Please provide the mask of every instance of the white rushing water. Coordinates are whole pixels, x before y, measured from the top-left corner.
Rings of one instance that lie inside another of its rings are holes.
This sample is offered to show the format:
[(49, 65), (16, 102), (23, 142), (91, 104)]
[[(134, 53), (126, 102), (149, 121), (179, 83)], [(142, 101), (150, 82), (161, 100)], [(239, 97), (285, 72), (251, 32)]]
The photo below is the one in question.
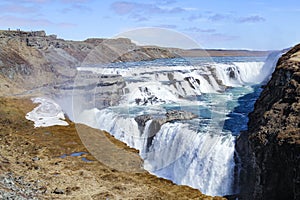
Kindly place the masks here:
[[(134, 77), (135, 82), (131, 82), (127, 87), (136, 88), (136, 84), (145, 83), (151, 87), (152, 85), (157, 86), (157, 84), (166, 81), (179, 80), (181, 81), (180, 85), (170, 85), (170, 93), (181, 95), (191, 95), (205, 93), (213, 93), (221, 90), (221, 86), (239, 86), (253, 84), (257, 84), (263, 81), (269, 74), (265, 74), (262, 70), (265, 62), (234, 62), (230, 64), (216, 63), (205, 66), (152, 66), (145, 68), (110, 68), (80, 67), (77, 69), (80, 71), (92, 71), (96, 73), (113, 74), (119, 74), (125, 77)], [(192, 80), (186, 81), (182, 81), (185, 78), (189, 78)], [(222, 85), (217, 82), (221, 80)], [(153, 86), (153, 90), (156, 90)], [(193, 87), (190, 86), (191, 83)], [(160, 89), (167, 88), (165, 87)]]
[[(209, 195), (226, 195), (234, 193), (233, 189), (234, 169), (234, 150), (235, 136), (229, 131), (224, 129), (224, 123), (228, 118), (227, 114), (232, 112), (233, 107), (226, 102), (234, 102), (236, 106), (239, 97), (252, 92), (251, 86), (259, 84), (268, 78), (274, 67), (267, 62), (248, 62), (236, 61), (230, 62), (206, 63), (194, 66), (157, 66), (137, 67), (133, 66), (104, 68), (90, 67), (82, 67), (77, 69), (81, 71), (93, 71), (94, 73), (122, 75), (126, 81), (125, 91), (119, 105), (110, 107), (100, 110), (96, 108), (85, 109), (75, 116), (75, 121), (100, 129), (108, 131), (118, 139), (139, 150), (141, 156), (144, 160), (144, 168), (154, 174), (171, 180), (178, 184), (188, 185), (198, 189), (202, 192)], [(161, 117), (166, 111), (174, 108), (190, 111), (198, 115), (198, 119), (171, 122), (167, 122), (157, 127), (152, 120), (147, 121), (142, 129), (134, 118), (143, 114), (150, 114)], [(228, 92), (228, 87), (243, 88), (236, 91)]]

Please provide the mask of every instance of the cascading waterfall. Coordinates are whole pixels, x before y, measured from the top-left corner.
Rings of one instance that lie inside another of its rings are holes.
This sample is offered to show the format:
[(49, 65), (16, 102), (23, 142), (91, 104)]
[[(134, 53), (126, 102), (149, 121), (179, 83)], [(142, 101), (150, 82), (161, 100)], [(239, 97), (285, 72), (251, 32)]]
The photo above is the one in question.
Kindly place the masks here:
[[(154, 174), (171, 180), (178, 184), (188, 185), (198, 189), (202, 192), (209, 195), (227, 195), (233, 193), (234, 165), (234, 150), (235, 136), (229, 131), (223, 129), (224, 121), (228, 118), (227, 114), (235, 107), (240, 96), (253, 92), (252, 85), (259, 84), (269, 77), (273, 65), (266, 70), (267, 62), (248, 62), (237, 61), (229, 62), (206, 63), (202, 65), (192, 66), (152, 66), (145, 67), (135, 66), (99, 68), (95, 67), (82, 67), (77, 69), (81, 71), (92, 71), (96, 73), (115, 74), (122, 75), (126, 81), (124, 92), (118, 105), (100, 109), (94, 108), (84, 110), (76, 117), (75, 121), (100, 129), (108, 131), (118, 139), (139, 150), (141, 156), (144, 160), (144, 168)], [(153, 128), (153, 120), (162, 118), (167, 110), (180, 109), (197, 114), (197, 118), (189, 120), (166, 121)], [(146, 121), (143, 128), (134, 118), (146, 114), (154, 117)], [(242, 89), (230, 91), (230, 87)], [(174, 62), (170, 58), (168, 62)], [(249, 113), (241, 113), (245, 115)]]

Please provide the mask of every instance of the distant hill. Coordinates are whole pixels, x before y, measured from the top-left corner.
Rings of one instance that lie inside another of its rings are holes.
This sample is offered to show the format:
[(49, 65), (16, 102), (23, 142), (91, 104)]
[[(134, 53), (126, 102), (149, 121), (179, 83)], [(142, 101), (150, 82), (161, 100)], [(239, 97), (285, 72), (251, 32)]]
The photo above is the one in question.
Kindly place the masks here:
[(271, 52), (269, 51), (259, 51), (241, 50), (232, 50), (214, 49), (191, 49), (189, 50), (179, 50), (177, 51), (181, 56), (186, 57), (194, 57), (205, 56), (220, 57), (225, 56), (223, 57), (230, 56), (238, 56), (236, 57), (243, 56), (247, 57), (260, 56), (266, 56)]

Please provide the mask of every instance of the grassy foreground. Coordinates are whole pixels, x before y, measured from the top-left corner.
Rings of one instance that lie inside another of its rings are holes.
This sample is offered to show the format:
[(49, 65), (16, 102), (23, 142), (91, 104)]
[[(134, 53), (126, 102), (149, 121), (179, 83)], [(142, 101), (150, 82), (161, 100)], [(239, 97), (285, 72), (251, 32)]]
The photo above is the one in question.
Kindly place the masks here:
[[(223, 199), (219, 197), (209, 197), (200, 193), (198, 190), (185, 186), (177, 186), (170, 181), (155, 177), (144, 171), (138, 172), (122, 172), (104, 165), (91, 155), (82, 143), (76, 131), (75, 124), (69, 121), (70, 126), (56, 126), (40, 128), (34, 128), (32, 122), (25, 119), (26, 113), (32, 110), (35, 106), (29, 98), (0, 98), (0, 198), (15, 197), (21, 199), (134, 199)], [(124, 144), (107, 135), (112, 143), (124, 150), (137, 154), (136, 150), (131, 149)], [(82, 130), (87, 130), (91, 135), (98, 136), (106, 133), (79, 124)], [(69, 155), (75, 152), (88, 152), (81, 156), (73, 157)], [(96, 156), (107, 156), (108, 152), (98, 152)], [(128, 162), (137, 162), (137, 157), (133, 156)], [(92, 162), (86, 162), (82, 160), (83, 157)], [(61, 155), (67, 155), (63, 159)]]

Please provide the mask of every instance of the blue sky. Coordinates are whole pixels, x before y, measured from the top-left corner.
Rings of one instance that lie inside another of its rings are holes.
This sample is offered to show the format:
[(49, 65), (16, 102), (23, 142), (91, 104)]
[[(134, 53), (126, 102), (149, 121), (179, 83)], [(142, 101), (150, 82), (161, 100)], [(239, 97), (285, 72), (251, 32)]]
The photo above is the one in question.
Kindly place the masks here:
[(154, 27), (167, 28), (185, 34), (190, 37), (205, 48), (240, 49), (255, 49), (260, 50), (283, 49), (294, 45), (300, 42), (300, 0), (288, 0), (284, 1), (274, 0), (267, 1), (257, 0), (248, 1), (240, 0), (183, 0), (127, 0), (121, 1), (113, 0), (109, 1), (91, 0), (0, 0), (0, 29), (15, 29), (19, 28), (22, 30), (44, 30), (49, 34), (57, 34), (59, 38), (77, 40), (83, 40), (90, 37), (102, 37), (109, 38), (123, 32), (143, 27)]

